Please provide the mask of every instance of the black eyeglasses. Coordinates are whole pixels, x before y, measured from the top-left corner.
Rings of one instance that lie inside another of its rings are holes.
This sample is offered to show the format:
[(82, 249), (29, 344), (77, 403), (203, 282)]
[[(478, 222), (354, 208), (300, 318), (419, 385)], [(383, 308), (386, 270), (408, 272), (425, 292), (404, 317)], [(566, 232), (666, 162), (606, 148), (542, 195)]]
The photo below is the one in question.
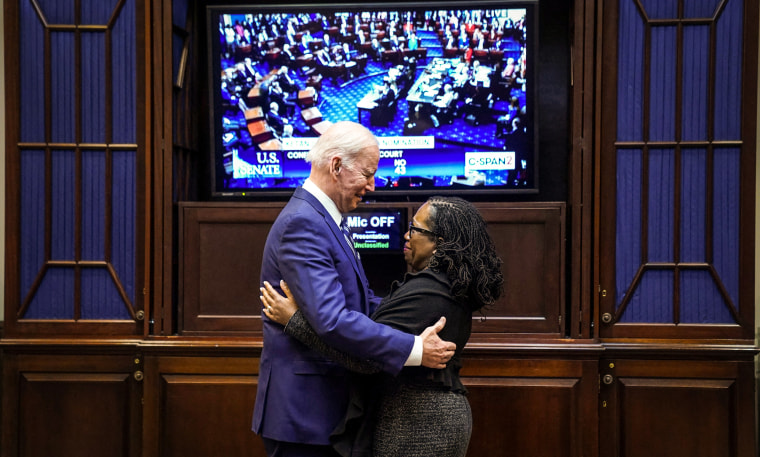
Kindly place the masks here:
[(422, 228), (414, 226), (410, 221), (408, 230), (410, 234), (410, 236), (415, 232), (436, 237), (440, 236), (436, 233), (432, 231)]

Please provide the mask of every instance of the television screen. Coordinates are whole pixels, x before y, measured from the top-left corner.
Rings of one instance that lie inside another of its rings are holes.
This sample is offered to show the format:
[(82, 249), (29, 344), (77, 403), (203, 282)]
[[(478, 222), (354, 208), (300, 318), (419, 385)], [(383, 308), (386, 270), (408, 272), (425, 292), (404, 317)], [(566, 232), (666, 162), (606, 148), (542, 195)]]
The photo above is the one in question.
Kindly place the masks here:
[(538, 192), (534, 84), (534, 75), (527, 69), (534, 56), (536, 2), (483, 2), (326, 5), (289, 5), (208, 7), (211, 96), (213, 103), (211, 122), (215, 196), (269, 196), (289, 193), (309, 176), (310, 164), (305, 161), (306, 154), (319, 135), (335, 122), (349, 120), (361, 123), (375, 134), (380, 144), (380, 160), (375, 179), (376, 194), (491, 192)]
[(361, 252), (397, 252), (403, 248), (404, 240), (403, 236), (407, 230), (402, 211), (391, 209), (374, 209), (360, 208), (347, 215), (347, 224), (351, 232), (355, 247)]

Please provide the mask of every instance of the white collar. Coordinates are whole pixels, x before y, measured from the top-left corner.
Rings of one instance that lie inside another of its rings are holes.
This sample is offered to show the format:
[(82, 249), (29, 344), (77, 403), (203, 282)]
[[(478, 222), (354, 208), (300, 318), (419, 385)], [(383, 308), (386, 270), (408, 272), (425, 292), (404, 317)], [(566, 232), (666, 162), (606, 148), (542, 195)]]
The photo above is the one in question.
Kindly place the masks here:
[(302, 187), (305, 190), (314, 196), (323, 206), (339, 228), (343, 217), (334, 201), (312, 181), (307, 178)]

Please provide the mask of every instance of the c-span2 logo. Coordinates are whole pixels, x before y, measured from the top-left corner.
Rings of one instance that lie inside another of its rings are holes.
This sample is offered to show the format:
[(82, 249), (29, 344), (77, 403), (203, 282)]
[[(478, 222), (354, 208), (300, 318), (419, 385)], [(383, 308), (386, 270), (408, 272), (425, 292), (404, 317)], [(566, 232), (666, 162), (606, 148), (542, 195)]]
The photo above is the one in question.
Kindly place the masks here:
[(515, 151), (496, 151), (494, 152), (465, 152), (465, 175), (471, 171), (494, 170), (515, 170)]

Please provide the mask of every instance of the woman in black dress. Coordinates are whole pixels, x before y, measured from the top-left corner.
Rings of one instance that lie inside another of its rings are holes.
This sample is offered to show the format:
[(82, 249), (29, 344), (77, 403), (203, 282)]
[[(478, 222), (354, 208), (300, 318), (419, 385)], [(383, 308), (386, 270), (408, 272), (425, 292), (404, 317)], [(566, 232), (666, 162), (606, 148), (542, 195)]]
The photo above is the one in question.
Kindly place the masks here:
[(281, 284), (288, 298), (282, 297), (267, 283), (262, 290), (262, 301), (268, 317), (284, 325), (285, 332), (342, 363), (356, 373), (351, 402), (344, 422), (333, 434), (335, 449), (343, 456), (358, 456), (463, 457), (466, 453), (472, 429), (472, 416), (465, 389), (460, 380), (461, 353), (471, 334), (472, 313), (494, 303), (503, 291), (502, 263), (486, 230), (486, 223), (473, 205), (458, 197), (433, 197), (423, 204), (415, 215), (405, 236), (404, 255), (411, 272), (406, 274), (402, 281), (396, 281), (371, 318), (377, 321), (411, 334), (419, 334), (443, 315), (447, 323), (438, 335), (444, 340), (454, 342), (458, 348), (444, 370), (436, 370), (423, 367), (406, 367), (395, 377), (381, 372), (372, 361), (358, 360), (330, 348), (317, 337), (291, 298), (286, 284)]

